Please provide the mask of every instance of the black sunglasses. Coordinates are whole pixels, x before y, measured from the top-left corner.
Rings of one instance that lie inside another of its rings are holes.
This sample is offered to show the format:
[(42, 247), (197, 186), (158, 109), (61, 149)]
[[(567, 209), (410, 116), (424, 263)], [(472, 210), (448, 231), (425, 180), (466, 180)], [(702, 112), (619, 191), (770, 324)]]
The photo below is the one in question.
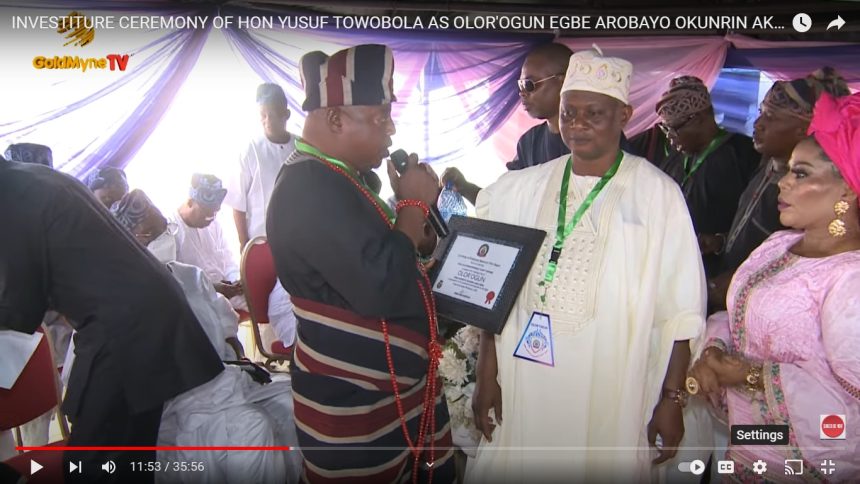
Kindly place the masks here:
[(658, 123), (658, 126), (666, 136), (672, 133), (677, 133), (693, 119), (700, 113), (695, 113), (688, 116), (685, 120), (678, 124), (674, 126), (670, 126), (664, 123)]
[(546, 81), (564, 75), (562, 74), (557, 74), (535, 81), (528, 79), (519, 79), (517, 82), (519, 90), (522, 92), (530, 93), (535, 91), (537, 89), (537, 85)]

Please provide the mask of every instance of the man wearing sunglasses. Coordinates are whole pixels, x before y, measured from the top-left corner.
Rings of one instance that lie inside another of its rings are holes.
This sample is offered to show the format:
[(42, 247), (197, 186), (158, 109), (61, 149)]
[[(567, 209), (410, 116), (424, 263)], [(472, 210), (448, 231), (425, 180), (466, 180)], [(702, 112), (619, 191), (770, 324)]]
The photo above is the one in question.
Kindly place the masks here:
[(741, 196), (759, 163), (761, 156), (755, 149), (751, 138), (741, 134), (731, 133), (717, 125), (709, 92), (701, 80), (692, 76), (682, 76), (672, 80), (668, 89), (657, 104), (656, 111), (662, 120), (658, 125), (674, 149), (660, 162), (651, 161), (676, 181), (681, 187), (697, 234), (706, 274), (711, 278), (719, 271), (720, 255), (726, 232), (730, 229)]
[[(572, 51), (567, 46), (557, 43), (551, 43), (537, 47), (529, 53), (522, 67), (520, 78), (517, 82), (521, 102), (527, 113), (534, 118), (544, 120), (544, 122), (531, 128), (521, 136), (517, 144), (517, 157), (506, 165), (509, 170), (517, 170), (543, 163), (570, 152), (559, 134), (558, 118), (560, 98), (560, 90)], [(458, 168), (448, 168), (441, 179), (443, 183), (452, 182), (454, 188), (474, 205), (480, 187), (468, 182)]]
[[(509, 170), (518, 170), (542, 164), (570, 152), (559, 131), (559, 115), (560, 91), (572, 52), (567, 46), (557, 43), (550, 43), (538, 47), (531, 51), (524, 62), (517, 85), (522, 105), (529, 115), (544, 122), (529, 129), (518, 140), (516, 158), (505, 165)], [(458, 168), (449, 168), (442, 176), (443, 184), (449, 181), (467, 199), (474, 204), (481, 188), (467, 181)], [(621, 148), (630, 153), (628, 141), (622, 131), (621, 138)]]
[(516, 170), (541, 164), (569, 152), (560, 134), (558, 121), (560, 97), (560, 91), (572, 51), (562, 44), (552, 43), (537, 48), (530, 53), (523, 65), (520, 78), (517, 83), (522, 106), (531, 117), (545, 121), (529, 130), (518, 140), (516, 158), (507, 164), (508, 170)]

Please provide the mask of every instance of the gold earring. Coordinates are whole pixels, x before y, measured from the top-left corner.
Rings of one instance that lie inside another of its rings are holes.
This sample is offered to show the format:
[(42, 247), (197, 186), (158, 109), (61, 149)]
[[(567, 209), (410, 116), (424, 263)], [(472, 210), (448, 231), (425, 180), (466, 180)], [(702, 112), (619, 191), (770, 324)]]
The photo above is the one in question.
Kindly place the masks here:
[(846, 234), (845, 222), (841, 219), (848, 211), (850, 206), (847, 201), (841, 200), (834, 205), (834, 212), (837, 218), (832, 221), (829, 225), (828, 228), (830, 235), (837, 238), (842, 237)]

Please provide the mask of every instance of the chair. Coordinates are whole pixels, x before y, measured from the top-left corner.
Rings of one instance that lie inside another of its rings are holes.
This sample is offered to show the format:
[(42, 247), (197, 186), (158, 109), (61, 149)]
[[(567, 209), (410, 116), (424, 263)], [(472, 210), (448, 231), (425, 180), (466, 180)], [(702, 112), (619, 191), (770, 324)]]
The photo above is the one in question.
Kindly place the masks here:
[(243, 290), (248, 306), (255, 344), (258, 351), (266, 358), (265, 364), (269, 369), (274, 369), (274, 362), (282, 363), (288, 361), (292, 355), (293, 347), (284, 345), (282, 341), (273, 341), (269, 349), (265, 348), (262, 340), (260, 326), (264, 324), (269, 324), (269, 317), (268, 310), (269, 296), (276, 284), (277, 280), (273, 257), (266, 237), (260, 235), (248, 242), (242, 254), (240, 270)]
[[(0, 414), (0, 430), (16, 429), (16, 437), (17, 445), (22, 445), (20, 433), (16, 428), (42, 415), (56, 407), (63, 440), (47, 444), (51, 446), (65, 445), (69, 432), (68, 424), (59, 407), (62, 398), (58, 375), (48, 337), (41, 326), (39, 330), (43, 336), (19, 377), (11, 389), (0, 389), (0, 406), (3, 410)], [(30, 478), (29, 483), (50, 482), (63, 482), (63, 451), (54, 451), (37, 450), (24, 452), (4, 462), (25, 477), (30, 475), (30, 459), (34, 460), (45, 468)]]
[(238, 314), (239, 318), (239, 323), (245, 322), (246, 321), (250, 321), (250, 313), (246, 311), (239, 309), (235, 309), (234, 307), (235, 312)]

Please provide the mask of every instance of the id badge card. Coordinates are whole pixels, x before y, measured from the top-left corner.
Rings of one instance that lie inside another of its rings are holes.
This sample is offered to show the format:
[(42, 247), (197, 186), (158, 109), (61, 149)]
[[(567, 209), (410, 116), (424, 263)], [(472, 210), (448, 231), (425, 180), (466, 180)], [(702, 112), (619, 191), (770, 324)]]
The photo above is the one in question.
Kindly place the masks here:
[(547, 314), (535, 311), (532, 314), (520, 338), (513, 356), (552, 367), (554, 366), (554, 355), (550, 316)]

